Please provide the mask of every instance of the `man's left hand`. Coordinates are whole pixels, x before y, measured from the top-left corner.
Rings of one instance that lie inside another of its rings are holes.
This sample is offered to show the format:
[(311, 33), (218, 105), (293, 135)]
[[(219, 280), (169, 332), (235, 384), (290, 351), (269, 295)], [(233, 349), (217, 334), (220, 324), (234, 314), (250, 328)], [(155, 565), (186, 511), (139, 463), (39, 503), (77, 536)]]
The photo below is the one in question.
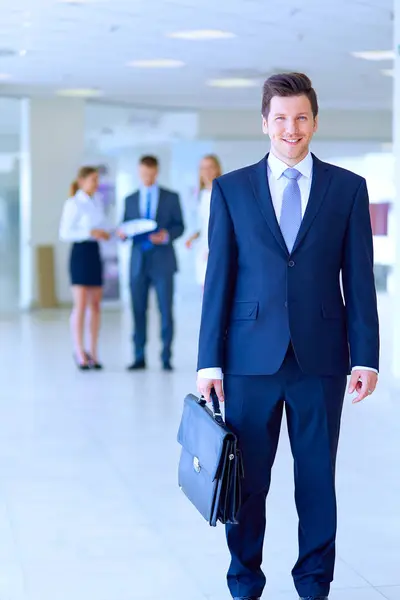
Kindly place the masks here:
[(168, 240), (168, 234), (167, 230), (163, 229), (159, 231), (150, 235), (149, 239), (153, 244), (158, 245), (165, 244)]
[(352, 372), (350, 381), (348, 389), (348, 393), (351, 394), (357, 391), (358, 395), (352, 400), (353, 404), (361, 402), (363, 400), (374, 392), (377, 384), (378, 379), (378, 375), (374, 371), (358, 369)]

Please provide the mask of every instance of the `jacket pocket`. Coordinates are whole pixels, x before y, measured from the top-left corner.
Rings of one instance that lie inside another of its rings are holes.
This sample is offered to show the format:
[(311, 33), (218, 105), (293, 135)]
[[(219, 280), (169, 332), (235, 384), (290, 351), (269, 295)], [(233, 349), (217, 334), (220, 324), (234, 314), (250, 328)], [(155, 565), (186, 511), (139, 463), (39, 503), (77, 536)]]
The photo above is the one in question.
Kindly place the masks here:
[(233, 303), (230, 316), (231, 320), (256, 320), (258, 315), (259, 305), (258, 301), (237, 301)]

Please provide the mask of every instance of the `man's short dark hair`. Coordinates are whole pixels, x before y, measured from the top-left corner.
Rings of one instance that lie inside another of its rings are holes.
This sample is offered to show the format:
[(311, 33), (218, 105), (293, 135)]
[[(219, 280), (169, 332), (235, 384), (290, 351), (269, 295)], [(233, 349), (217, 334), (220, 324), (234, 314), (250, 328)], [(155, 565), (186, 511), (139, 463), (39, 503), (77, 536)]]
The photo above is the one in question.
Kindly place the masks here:
[(266, 119), (269, 113), (271, 100), (274, 96), (287, 97), (304, 95), (309, 99), (311, 106), (314, 118), (318, 115), (318, 102), (316, 93), (312, 86), (312, 82), (305, 74), (293, 72), (293, 73), (276, 74), (270, 77), (266, 80), (263, 87), (262, 110), (262, 114)]
[(158, 160), (155, 156), (149, 155), (145, 155), (140, 158), (139, 164), (147, 166), (147, 167), (158, 168), (159, 164)]

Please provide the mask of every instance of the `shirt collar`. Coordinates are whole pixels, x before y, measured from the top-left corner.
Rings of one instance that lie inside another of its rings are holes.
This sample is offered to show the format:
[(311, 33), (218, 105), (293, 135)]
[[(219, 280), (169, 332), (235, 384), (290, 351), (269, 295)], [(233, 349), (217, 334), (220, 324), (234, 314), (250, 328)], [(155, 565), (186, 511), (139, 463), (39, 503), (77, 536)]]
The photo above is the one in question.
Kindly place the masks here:
[(81, 189), (78, 189), (78, 190), (75, 195), (76, 198), (83, 201), (91, 201), (92, 199), (92, 197), (90, 196), (85, 192)]
[(141, 183), (140, 190), (142, 194), (146, 194), (149, 192), (153, 194), (154, 193), (158, 190), (158, 183), (156, 182), (151, 186), (147, 187), (142, 184)]
[[(268, 156), (268, 165), (275, 179), (279, 179), (283, 174), (285, 170), (289, 168), (285, 163), (278, 158), (271, 152)], [(313, 164), (313, 159), (310, 151), (305, 158), (301, 161), (292, 167), (299, 171), (301, 175), (311, 179), (312, 174)]]

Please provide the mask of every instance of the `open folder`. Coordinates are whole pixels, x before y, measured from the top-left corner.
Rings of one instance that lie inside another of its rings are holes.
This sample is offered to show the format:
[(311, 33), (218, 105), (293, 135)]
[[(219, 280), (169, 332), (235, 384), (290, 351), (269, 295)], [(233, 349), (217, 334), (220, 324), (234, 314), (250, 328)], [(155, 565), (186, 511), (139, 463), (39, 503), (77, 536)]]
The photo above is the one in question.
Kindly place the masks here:
[(149, 219), (141, 218), (130, 220), (122, 223), (119, 228), (127, 237), (133, 239), (134, 243), (140, 243), (148, 239), (149, 234), (154, 233), (159, 230), (156, 221)]

